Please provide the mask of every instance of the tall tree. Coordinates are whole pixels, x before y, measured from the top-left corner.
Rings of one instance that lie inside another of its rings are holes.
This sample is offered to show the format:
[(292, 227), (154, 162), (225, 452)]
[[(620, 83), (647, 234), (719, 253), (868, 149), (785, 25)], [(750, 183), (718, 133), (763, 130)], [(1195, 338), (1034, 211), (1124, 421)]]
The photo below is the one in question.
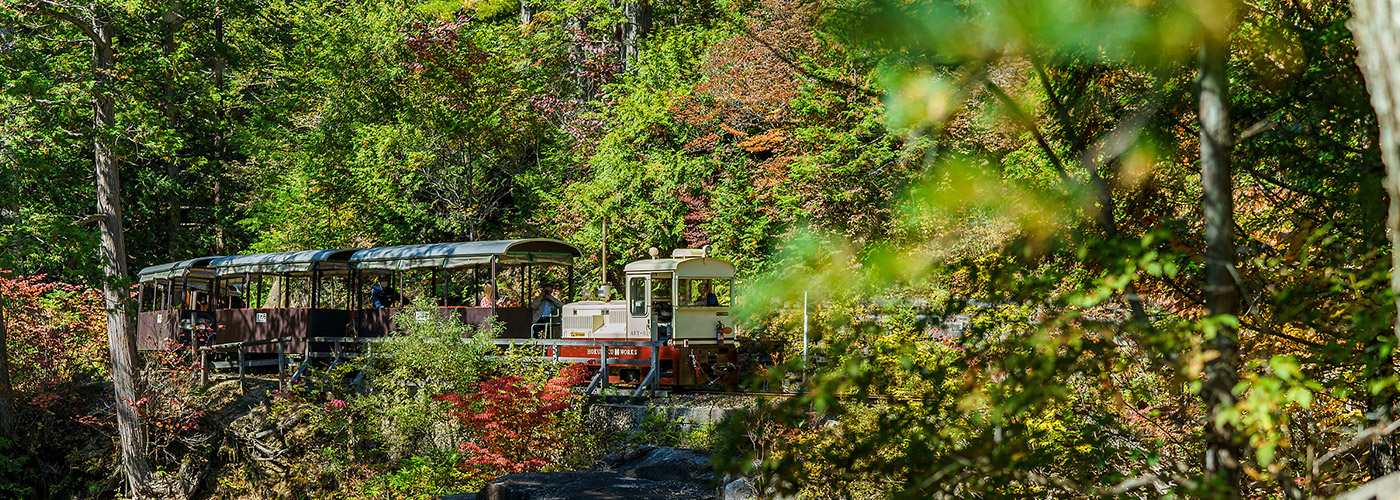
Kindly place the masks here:
[(117, 426), (121, 445), (121, 457), (128, 484), (135, 499), (154, 496), (151, 470), (145, 455), (145, 438), (135, 403), (139, 398), (134, 330), (129, 313), (128, 282), (120, 190), (121, 180), (115, 148), (117, 140), (114, 75), (115, 63), (113, 16), (109, 6), (97, 1), (81, 7), (40, 0), (19, 4), (21, 9), (67, 24), (80, 31), (92, 46), (93, 110), (93, 144), (96, 187), (96, 219), (99, 227), (104, 299), (113, 382), (116, 399)]
[[(1379, 144), (1386, 173), (1385, 187), (1389, 198), (1387, 233), (1391, 243), (1392, 257), (1390, 286), (1400, 312), (1400, 17), (1400, 0), (1352, 0), (1353, 18), (1348, 25), (1354, 35), (1358, 52), (1358, 62), (1363, 74), (1379, 124), (1380, 134)], [(1395, 470), (1394, 450), (1389, 436), (1372, 445), (1370, 469), (1374, 478)], [(1379, 422), (1388, 419), (1390, 409), (1387, 401), (1374, 401), (1371, 420)], [(1394, 326), (1395, 337), (1400, 340), (1400, 314)], [(1381, 367), (1389, 367), (1391, 353), (1387, 352), (1386, 361)]]
[(1208, 350), (1215, 354), (1206, 364), (1205, 380), (1202, 390), (1207, 414), (1206, 425), (1207, 447), (1204, 468), (1215, 486), (1225, 488), (1231, 498), (1238, 498), (1241, 468), (1237, 431), (1221, 414), (1231, 411), (1236, 402), (1233, 390), (1239, 379), (1239, 352), (1237, 320), (1240, 310), (1240, 294), (1236, 276), (1233, 187), (1230, 159), (1234, 141), (1230, 124), (1228, 87), (1226, 71), (1229, 53), (1229, 33), (1224, 22), (1205, 19), (1199, 51), (1199, 82), (1200, 159), (1203, 188), (1203, 212), (1205, 219), (1205, 285), (1207, 313), (1216, 320), (1214, 336), (1207, 340)]
[[(224, 158), (227, 154), (225, 136), (227, 119), (224, 106), (219, 104), (216, 113), (216, 122), (220, 125), (214, 134), (214, 156), (212, 162), (214, 166), (215, 178), (213, 182), (213, 207), (217, 211), (222, 209), (224, 189), (223, 174)], [(213, 46), (214, 58), (213, 83), (216, 94), (221, 96), (225, 88), (225, 80), (226, 62), (224, 54), (225, 48), (225, 10), (221, 7), (216, 7), (213, 25)], [(214, 253), (220, 255), (226, 253), (226, 237), (224, 224), (220, 223), (215, 226)]]
[[(166, 234), (166, 247), (167, 255), (176, 259), (178, 234), (181, 223), (181, 169), (179, 159), (172, 155), (166, 162), (166, 174), (171, 188), (166, 212), (168, 226)], [(183, 20), (179, 1), (172, 1), (162, 16), (163, 36), (161, 52), (166, 61), (172, 61), (177, 47), (177, 39)], [(162, 83), (163, 99), (161, 107), (165, 120), (165, 126), (172, 130), (176, 128), (176, 110), (175, 83), (176, 77), (172, 63), (171, 73), (167, 74)]]
[(107, 324), (114, 388), (117, 399), (118, 430), (120, 435), (122, 460), (131, 489), (137, 498), (142, 498), (149, 485), (150, 470), (144, 454), (144, 439), (135, 402), (138, 398), (135, 340), (128, 313), (126, 254), (120, 193), (120, 174), (114, 153), (115, 137), (115, 110), (111, 75), (115, 65), (110, 16), (101, 6), (92, 5), (91, 23), (94, 58), (94, 157), (97, 187), (97, 210), (101, 239), (104, 302), (107, 310)]

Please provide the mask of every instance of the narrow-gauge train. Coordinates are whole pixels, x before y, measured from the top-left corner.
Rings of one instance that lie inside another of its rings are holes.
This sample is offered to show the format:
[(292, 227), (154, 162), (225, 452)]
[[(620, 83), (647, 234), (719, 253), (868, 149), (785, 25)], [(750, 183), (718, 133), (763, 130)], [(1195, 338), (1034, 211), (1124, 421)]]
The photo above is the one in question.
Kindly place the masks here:
[[(563, 299), (576, 299), (574, 260), (582, 255), (577, 248), (558, 240), (538, 238), (206, 257), (148, 267), (138, 273), (138, 350), (155, 350), (291, 338), (281, 348), (309, 356), (328, 355), (329, 346), (309, 341), (314, 338), (391, 336), (396, 329), (394, 315), (410, 301), (433, 304), (437, 314), (456, 318), (468, 325), (478, 325), (493, 317), (504, 339), (557, 338), (548, 354), (571, 358), (600, 359), (601, 347), (567, 344), (571, 340), (584, 344), (599, 340), (664, 342), (658, 353), (658, 382), (673, 386), (737, 382), (732, 306), (734, 266), (699, 249), (680, 249), (663, 259), (652, 249), (652, 258), (627, 264), (623, 299), (611, 300), (611, 287), (602, 284), (594, 300), (570, 301), (552, 315), (535, 320), (528, 305), (543, 283), (563, 284)], [(649, 366), (629, 365), (627, 369), (609, 372), (611, 382), (639, 382), (648, 375)], [(650, 359), (652, 346), (610, 348), (609, 359)], [(277, 344), (248, 345), (246, 352), (277, 353)]]

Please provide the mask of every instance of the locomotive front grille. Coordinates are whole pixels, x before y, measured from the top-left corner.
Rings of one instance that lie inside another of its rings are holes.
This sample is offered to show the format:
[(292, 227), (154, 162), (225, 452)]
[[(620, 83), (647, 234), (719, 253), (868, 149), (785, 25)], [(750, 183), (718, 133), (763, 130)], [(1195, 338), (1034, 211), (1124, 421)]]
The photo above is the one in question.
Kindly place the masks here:
[(602, 325), (594, 323), (601, 323), (601, 316), (588, 315), (590, 316), (563, 316), (562, 326), (565, 331), (578, 331), (591, 332)]

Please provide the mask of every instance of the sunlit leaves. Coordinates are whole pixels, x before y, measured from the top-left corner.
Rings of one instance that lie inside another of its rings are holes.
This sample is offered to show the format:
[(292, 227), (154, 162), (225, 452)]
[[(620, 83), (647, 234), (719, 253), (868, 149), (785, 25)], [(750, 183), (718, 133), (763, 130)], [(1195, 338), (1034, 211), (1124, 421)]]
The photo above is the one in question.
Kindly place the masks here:
[(45, 276), (16, 276), (0, 269), (0, 306), (5, 308), (3, 318), (8, 336), (7, 344), (11, 382), (16, 391), (38, 395), (83, 377), (100, 376), (108, 370), (105, 314), (101, 290), (57, 281)]

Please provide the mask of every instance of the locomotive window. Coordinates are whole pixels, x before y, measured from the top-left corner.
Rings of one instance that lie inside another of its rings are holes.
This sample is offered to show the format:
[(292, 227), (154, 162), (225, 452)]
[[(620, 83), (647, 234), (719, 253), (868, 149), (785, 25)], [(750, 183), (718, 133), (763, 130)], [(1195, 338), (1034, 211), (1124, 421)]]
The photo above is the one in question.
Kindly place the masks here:
[(646, 282), (646, 278), (636, 277), (629, 280), (629, 287), (628, 298), (631, 302), (631, 312), (633, 316), (646, 316), (646, 301), (647, 297)]
[(690, 279), (680, 281), (679, 297), (683, 307), (729, 307), (732, 289), (732, 279)]
[(672, 280), (670, 276), (661, 277), (653, 276), (651, 297), (653, 301), (670, 302), (672, 298)]

